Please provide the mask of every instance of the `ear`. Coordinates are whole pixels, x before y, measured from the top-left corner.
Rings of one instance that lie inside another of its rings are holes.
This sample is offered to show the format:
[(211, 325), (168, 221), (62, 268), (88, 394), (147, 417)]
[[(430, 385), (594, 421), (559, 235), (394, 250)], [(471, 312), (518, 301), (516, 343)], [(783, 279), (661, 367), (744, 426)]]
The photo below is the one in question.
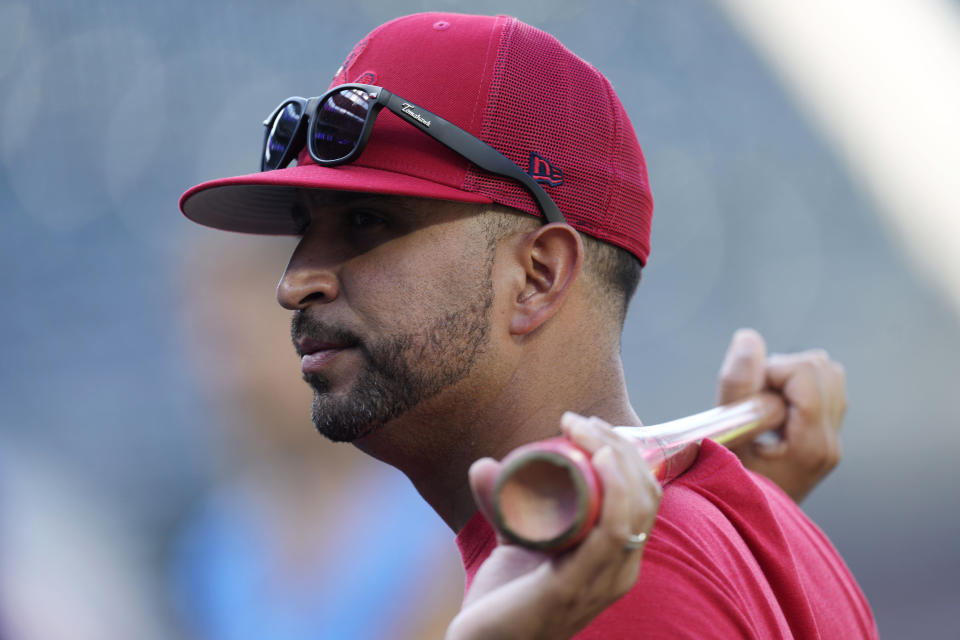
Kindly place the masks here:
[(582, 265), (584, 249), (579, 233), (570, 225), (559, 223), (551, 223), (528, 233), (517, 249), (525, 277), (522, 287), (513, 303), (510, 332), (515, 335), (529, 334), (539, 327), (559, 309), (572, 288)]

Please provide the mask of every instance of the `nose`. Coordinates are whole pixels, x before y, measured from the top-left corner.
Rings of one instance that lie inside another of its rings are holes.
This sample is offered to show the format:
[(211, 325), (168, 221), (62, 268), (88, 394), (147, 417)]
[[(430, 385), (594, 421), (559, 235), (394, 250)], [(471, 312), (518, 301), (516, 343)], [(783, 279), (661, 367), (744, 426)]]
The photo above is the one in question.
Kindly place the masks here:
[(302, 241), (293, 254), (277, 287), (277, 299), (280, 305), (289, 310), (302, 310), (313, 304), (321, 304), (333, 301), (339, 294), (339, 283), (336, 265), (324, 264), (311, 257)]

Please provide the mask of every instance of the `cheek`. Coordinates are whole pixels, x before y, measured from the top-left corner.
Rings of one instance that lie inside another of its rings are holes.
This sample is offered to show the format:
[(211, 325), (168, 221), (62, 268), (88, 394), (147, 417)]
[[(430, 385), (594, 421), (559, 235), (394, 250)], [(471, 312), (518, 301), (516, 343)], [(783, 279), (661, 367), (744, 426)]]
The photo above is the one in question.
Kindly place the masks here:
[(392, 333), (414, 331), (421, 328), (432, 310), (442, 309), (449, 299), (448, 295), (453, 283), (440, 270), (445, 268), (424, 254), (406, 254), (397, 255), (373, 255), (351, 269), (342, 271), (341, 293), (351, 310), (367, 327)]
[(489, 274), (485, 252), (461, 242), (421, 236), (417, 239), (407, 238), (384, 245), (366, 255), (342, 273), (342, 291), (355, 311), (381, 327), (404, 331), (412, 331), (422, 328), (425, 321), (436, 317), (440, 313), (460, 307), (465, 300), (473, 300), (486, 285)]

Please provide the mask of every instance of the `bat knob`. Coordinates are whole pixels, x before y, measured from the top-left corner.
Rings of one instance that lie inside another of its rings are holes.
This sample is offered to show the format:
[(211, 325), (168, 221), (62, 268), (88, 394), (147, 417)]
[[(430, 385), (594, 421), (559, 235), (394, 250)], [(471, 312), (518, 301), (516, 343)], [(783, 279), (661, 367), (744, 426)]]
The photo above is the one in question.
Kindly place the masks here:
[(565, 438), (554, 438), (518, 448), (503, 459), (501, 471), (494, 485), (494, 525), (505, 538), (514, 543), (533, 549), (560, 551), (576, 544), (586, 536), (599, 515), (602, 493), (600, 481), (590, 462), (590, 455)]

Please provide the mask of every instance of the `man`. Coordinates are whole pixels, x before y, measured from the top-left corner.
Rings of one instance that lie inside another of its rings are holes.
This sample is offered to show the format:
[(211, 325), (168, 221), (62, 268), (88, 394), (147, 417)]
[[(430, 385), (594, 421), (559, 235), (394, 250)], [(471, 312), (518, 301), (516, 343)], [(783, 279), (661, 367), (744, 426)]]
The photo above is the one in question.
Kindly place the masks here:
[[(624, 316), (648, 254), (652, 203), (642, 153), (622, 106), (605, 78), (547, 34), (507, 17), (418, 14), (384, 24), (357, 44), (322, 97), (286, 100), (268, 119), (261, 173), (205, 183), (185, 193), (180, 204), (188, 218), (214, 227), (258, 233), (300, 234), (301, 240), (278, 287), (279, 303), (293, 311), (293, 336), (305, 378), (314, 390), (313, 417), (318, 430), (399, 468), (457, 535), (468, 574), (468, 597), (449, 637), (569, 637), (582, 628), (583, 637), (855, 637), (875, 635), (873, 620), (857, 585), (829, 543), (778, 488), (745, 470), (733, 455), (708, 441), (696, 465), (661, 494), (636, 452), (608, 428), (610, 424), (641, 425), (627, 396), (618, 349)], [(555, 435), (560, 429), (592, 455), (606, 494), (599, 524), (576, 551), (555, 559), (498, 543), (477, 508), (487, 509), (498, 459), (521, 444)], [(736, 335), (721, 377), (722, 402), (768, 387), (781, 391), (790, 406), (783, 442), (772, 450), (746, 449), (740, 455), (799, 499), (837, 461), (836, 434), (844, 408), (842, 371), (821, 352), (765, 360), (763, 341), (754, 332)]]

